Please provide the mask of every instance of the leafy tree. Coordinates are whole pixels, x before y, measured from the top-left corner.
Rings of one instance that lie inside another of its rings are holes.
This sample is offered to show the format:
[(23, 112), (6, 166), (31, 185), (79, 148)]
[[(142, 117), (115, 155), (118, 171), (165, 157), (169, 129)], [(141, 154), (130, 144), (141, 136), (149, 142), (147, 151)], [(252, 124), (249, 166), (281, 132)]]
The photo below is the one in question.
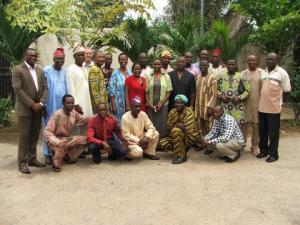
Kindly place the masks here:
[(256, 43), (263, 44), (266, 51), (275, 51), (280, 54), (284, 54), (287, 48), (294, 40), (296, 36), (300, 31), (299, 23), (300, 21), (300, 1), (282, 0), (258, 0), (254, 1), (248, 0), (236, 0), (234, 4), (232, 4), (232, 8), (238, 11), (247, 17), (249, 22), (256, 28), (256, 32), (250, 36), (250, 40)]
[(165, 49), (171, 50), (175, 56), (184, 55), (185, 52), (190, 51), (197, 54), (200, 49), (211, 49), (217, 47), (221, 48), (224, 53), (222, 58), (225, 60), (232, 57), (236, 57), (236, 55), (242, 46), (246, 41), (246, 34), (229, 38), (229, 27), (223, 21), (215, 20), (209, 30), (203, 33), (201, 31), (200, 16), (188, 16), (175, 25), (162, 21), (152, 24), (148, 24), (146, 18), (129, 19), (124, 22), (124, 35), (112, 34), (110, 33), (106, 34), (109, 41), (105, 43), (100, 42), (97, 46), (101, 47), (101, 44), (114, 47), (126, 53), (132, 61), (136, 61), (140, 52), (148, 52), (151, 58), (157, 58), (162, 50)]
[[(166, 12), (166, 17), (171, 24), (176, 24), (185, 18), (191, 16), (199, 16), (200, 14), (201, 1), (199, 0), (169, 0), (169, 3), (165, 10)], [(205, 0), (204, 3), (204, 15), (206, 19), (206, 22), (210, 25), (214, 20), (219, 19), (223, 16), (225, 10), (228, 6), (230, 2), (230, 0)]]
[(6, 18), (6, 13), (4, 9), (4, 6), (0, 4), (0, 56), (6, 60), (12, 65), (20, 63), (23, 57), (24, 52), (30, 45), (33, 42), (43, 34), (38, 31), (29, 31), (28, 29), (24, 28), (17, 27), (13, 27), (10, 23)]
[(258, 0), (254, 1), (246, 0), (236, 0), (232, 7), (244, 14), (253, 25), (257, 27), (256, 32), (250, 36), (250, 40), (256, 43), (264, 45), (266, 51), (275, 51), (280, 55), (284, 55), (289, 46), (293, 43), (294, 49), (294, 68), (290, 69), (292, 88), (291, 98), (296, 120), (299, 120), (300, 110), (300, 64), (299, 60), (300, 56), (299, 52), (300, 46), (300, 10), (300, 1), (290, 0)]
[[(121, 35), (109, 32), (105, 33), (103, 38), (96, 44), (97, 47), (101, 47), (102, 45), (106, 45), (114, 47), (126, 53), (132, 61), (137, 61), (139, 53), (143, 52), (150, 53), (151, 48), (156, 48), (159, 43), (157, 37), (159, 35), (159, 31), (152, 26), (147, 24), (147, 20), (140, 16), (137, 20), (130, 18), (124, 21), (123, 28), (124, 33), (125, 34)], [(101, 42), (102, 39), (107, 39), (107, 42)]]
[[(61, 41), (69, 42), (71, 45), (79, 40), (84, 45), (92, 46), (99, 38), (104, 29), (116, 24), (120, 16), (122, 17), (126, 11), (131, 10), (143, 14), (149, 15), (146, 10), (148, 8), (153, 8), (153, 4), (151, 0), (113, 0), (109, 1), (103, 0), (61, 0), (57, 1), (41, 0), (12, 0), (6, 9), (7, 15), (13, 26), (24, 28), (34, 32), (51, 33), (58, 35)], [(112, 29), (116, 30), (120, 29), (120, 26), (116, 26)]]
[(247, 33), (243, 34), (232, 37), (230, 37), (229, 26), (223, 21), (219, 20), (215, 20), (205, 33), (201, 33), (200, 21), (200, 17), (195, 17), (191, 16), (185, 18), (176, 25), (172, 26), (165, 22), (158, 24), (157, 29), (161, 31), (160, 38), (160, 43), (171, 50), (177, 55), (183, 55), (185, 52), (190, 51), (194, 53), (198, 53), (202, 49), (210, 49), (218, 47), (225, 53), (222, 56), (224, 61), (230, 58), (235, 57), (242, 46), (246, 43), (247, 39)]

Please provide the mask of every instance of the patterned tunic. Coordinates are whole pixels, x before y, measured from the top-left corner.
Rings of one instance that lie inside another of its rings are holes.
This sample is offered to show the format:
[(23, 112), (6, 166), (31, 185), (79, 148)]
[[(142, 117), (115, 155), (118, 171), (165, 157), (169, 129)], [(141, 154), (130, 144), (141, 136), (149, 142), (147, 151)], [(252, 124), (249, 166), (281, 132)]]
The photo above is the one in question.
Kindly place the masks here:
[(195, 114), (197, 119), (201, 118), (207, 120), (208, 120), (207, 112), (207, 108), (209, 107), (211, 108), (215, 107), (217, 100), (218, 96), (217, 95), (217, 81), (213, 75), (209, 74), (205, 75), (207, 76), (200, 76), (197, 81), (196, 86), (196, 95), (195, 110)]
[(122, 116), (125, 112), (125, 108), (126, 104), (125, 99), (125, 78), (130, 74), (132, 74), (130, 70), (127, 70), (127, 72), (125, 75), (125, 76), (119, 71), (121, 70), (116, 70), (112, 75), (109, 81), (108, 92), (111, 97), (114, 97), (115, 107), (116, 105), (116, 111), (115, 115), (120, 123)]
[(218, 65), (220, 66), (216, 68), (215, 69), (211, 63), (208, 70), (209, 72), (207, 73), (214, 75), (217, 80), (222, 74), (226, 74), (227, 72), (227, 68), (222, 65)]
[(88, 77), (90, 93), (91, 97), (91, 101), (93, 109), (93, 112), (96, 113), (96, 107), (100, 102), (104, 102), (107, 103), (108, 101), (107, 93), (105, 84), (105, 80), (103, 75), (101, 69), (95, 65), (94, 65), (90, 68)]
[[(237, 104), (236, 105), (231, 102), (226, 103), (222, 102), (221, 103), (221, 104), (224, 108), (225, 113), (230, 115), (234, 117), (238, 122), (241, 125), (243, 125), (245, 121), (244, 122), (245, 101), (249, 94), (250, 90), (250, 85), (247, 79), (238, 72), (236, 72), (235, 75), (222, 74), (219, 76), (218, 83), (218, 94), (219, 96), (224, 95), (230, 97), (234, 97), (239, 96), (241, 101)], [(244, 88), (244, 92), (239, 95), (238, 90), (240, 83), (241, 81), (242, 83)]]
[[(165, 151), (172, 150), (176, 156), (182, 157), (186, 154), (185, 149), (193, 144), (198, 142), (200, 140), (200, 136), (198, 132), (195, 119), (193, 110), (189, 107), (185, 107), (184, 111), (179, 114), (178, 110), (175, 108), (170, 111), (168, 115), (167, 127), (169, 131), (168, 137), (161, 139), (160, 144), (163, 150)], [(182, 123), (186, 129), (183, 131), (177, 127), (176, 128), (176, 123)]]
[(254, 71), (250, 71), (249, 69), (244, 70), (241, 74), (248, 80), (250, 84), (251, 90), (248, 97), (246, 101), (245, 112), (245, 123), (249, 122), (258, 123), (258, 105), (260, 96), (261, 88), (261, 77), (264, 72), (262, 69), (258, 68)]
[(198, 132), (195, 118), (193, 110), (189, 107), (185, 107), (184, 111), (180, 114), (179, 113), (177, 109), (175, 108), (170, 111), (168, 115), (167, 128), (170, 131), (176, 123), (183, 123), (186, 130), (186, 134), (189, 138), (194, 139), (198, 136)]

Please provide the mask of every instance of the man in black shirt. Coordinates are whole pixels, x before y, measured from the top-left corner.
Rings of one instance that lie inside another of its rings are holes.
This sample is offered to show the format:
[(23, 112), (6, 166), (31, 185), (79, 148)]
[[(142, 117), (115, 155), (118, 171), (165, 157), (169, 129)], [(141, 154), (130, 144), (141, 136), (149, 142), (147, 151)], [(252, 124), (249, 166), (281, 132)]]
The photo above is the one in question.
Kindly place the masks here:
[(171, 80), (173, 88), (173, 90), (170, 99), (169, 107), (169, 111), (174, 108), (174, 97), (179, 94), (182, 94), (188, 97), (188, 102), (186, 105), (191, 107), (192, 109), (194, 108), (195, 98), (195, 79), (194, 75), (189, 72), (185, 69), (186, 62), (184, 57), (178, 57), (176, 63), (176, 69), (173, 71), (169, 73)]

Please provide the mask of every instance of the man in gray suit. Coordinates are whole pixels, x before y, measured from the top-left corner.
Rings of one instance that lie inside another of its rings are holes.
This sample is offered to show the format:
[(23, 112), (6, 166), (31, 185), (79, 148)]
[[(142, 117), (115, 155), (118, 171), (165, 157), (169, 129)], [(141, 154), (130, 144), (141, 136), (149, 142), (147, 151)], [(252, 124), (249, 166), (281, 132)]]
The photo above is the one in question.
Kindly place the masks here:
[(19, 171), (27, 174), (32, 173), (27, 166), (44, 167), (45, 165), (37, 161), (36, 156), (36, 148), (40, 131), (42, 114), (44, 111), (44, 103), (47, 97), (47, 84), (45, 76), (42, 69), (37, 67), (35, 64), (37, 60), (37, 54), (36, 50), (30, 48), (25, 51), (25, 62), (15, 67), (12, 71), (12, 84), (16, 98), (15, 112), (18, 117), (19, 127), (18, 159)]

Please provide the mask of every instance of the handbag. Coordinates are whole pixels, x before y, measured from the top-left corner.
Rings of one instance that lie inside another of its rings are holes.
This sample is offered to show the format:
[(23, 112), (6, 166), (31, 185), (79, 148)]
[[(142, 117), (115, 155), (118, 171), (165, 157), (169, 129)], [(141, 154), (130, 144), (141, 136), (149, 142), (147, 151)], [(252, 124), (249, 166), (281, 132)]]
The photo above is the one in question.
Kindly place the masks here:
[(238, 95), (240, 95), (244, 93), (245, 89), (242, 79), (240, 79), (238, 89)]

